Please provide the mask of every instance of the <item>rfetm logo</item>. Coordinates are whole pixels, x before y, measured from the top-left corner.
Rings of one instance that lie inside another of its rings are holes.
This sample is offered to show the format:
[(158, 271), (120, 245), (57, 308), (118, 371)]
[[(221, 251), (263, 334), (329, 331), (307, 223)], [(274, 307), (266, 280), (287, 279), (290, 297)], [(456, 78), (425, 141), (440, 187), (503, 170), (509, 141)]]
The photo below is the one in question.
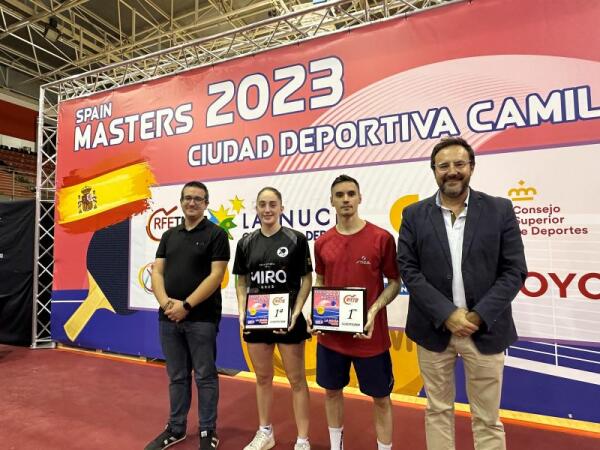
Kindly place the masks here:
[(274, 297), (272, 300), (274, 306), (280, 305), (285, 303), (285, 298), (283, 297)]
[(351, 294), (353, 295), (346, 295), (343, 299), (344, 304), (348, 305), (357, 304), (359, 300), (358, 297), (358, 296)]
[(159, 242), (163, 233), (170, 228), (172, 228), (182, 223), (184, 219), (183, 216), (173, 214), (178, 210), (178, 206), (175, 206), (167, 210), (164, 208), (160, 208), (154, 211), (149, 218), (146, 227), (146, 232), (149, 238), (155, 241)]
[(287, 247), (281, 247), (277, 249), (277, 255), (282, 258), (286, 257), (287, 256), (289, 252)]

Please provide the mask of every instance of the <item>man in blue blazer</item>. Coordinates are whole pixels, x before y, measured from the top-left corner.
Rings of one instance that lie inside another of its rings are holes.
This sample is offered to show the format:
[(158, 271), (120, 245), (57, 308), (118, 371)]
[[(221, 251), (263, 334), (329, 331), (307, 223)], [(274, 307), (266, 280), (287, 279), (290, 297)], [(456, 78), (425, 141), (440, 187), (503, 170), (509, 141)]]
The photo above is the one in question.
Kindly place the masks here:
[(504, 450), (506, 446), (503, 426), (499, 418), (499, 410), (505, 349), (518, 339), (512, 316), (511, 304), (526, 278), (527, 270), (520, 230), (511, 201), (472, 190), (468, 185), (475, 166), (475, 153), (463, 138), (447, 138), (436, 144), (431, 155), (431, 165), (439, 190), (434, 196), (411, 205), (404, 210), (399, 237), (397, 258), (402, 278), (410, 294), (406, 333), (418, 346), (418, 360), (428, 400), (425, 419), (428, 450), (447, 450), (455, 448), (454, 429), (454, 411), (455, 389), (454, 368), (458, 354), (463, 358), (468, 395), (472, 414), (472, 426), (476, 450)]

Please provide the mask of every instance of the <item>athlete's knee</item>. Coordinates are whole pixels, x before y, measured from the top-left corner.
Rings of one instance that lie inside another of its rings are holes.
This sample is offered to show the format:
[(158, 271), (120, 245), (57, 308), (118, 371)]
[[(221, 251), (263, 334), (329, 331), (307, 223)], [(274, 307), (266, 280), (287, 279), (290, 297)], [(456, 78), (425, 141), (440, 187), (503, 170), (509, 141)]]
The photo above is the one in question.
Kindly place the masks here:
[(343, 390), (334, 390), (326, 389), (326, 399), (329, 400), (339, 400), (343, 398)]
[(273, 372), (267, 372), (263, 373), (256, 373), (256, 381), (257, 385), (262, 386), (272, 385), (273, 379)]
[(306, 380), (305, 376), (301, 375), (295, 375), (293, 376), (288, 376), (288, 379), (290, 383), (291, 387), (291, 389), (295, 392), (306, 390), (308, 389), (307, 381)]
[(391, 400), (389, 396), (384, 396), (386, 397), (373, 397), (374, 406), (379, 409), (389, 409), (391, 406)]

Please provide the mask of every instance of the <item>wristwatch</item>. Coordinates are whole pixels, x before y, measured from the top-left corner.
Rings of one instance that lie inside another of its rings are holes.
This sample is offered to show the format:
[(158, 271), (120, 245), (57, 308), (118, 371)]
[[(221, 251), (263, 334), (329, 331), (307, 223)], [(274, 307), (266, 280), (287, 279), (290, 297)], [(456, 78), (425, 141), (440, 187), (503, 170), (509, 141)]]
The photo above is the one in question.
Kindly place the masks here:
[(192, 310), (192, 305), (185, 300), (184, 302), (183, 300), (183, 308), (188, 312)]

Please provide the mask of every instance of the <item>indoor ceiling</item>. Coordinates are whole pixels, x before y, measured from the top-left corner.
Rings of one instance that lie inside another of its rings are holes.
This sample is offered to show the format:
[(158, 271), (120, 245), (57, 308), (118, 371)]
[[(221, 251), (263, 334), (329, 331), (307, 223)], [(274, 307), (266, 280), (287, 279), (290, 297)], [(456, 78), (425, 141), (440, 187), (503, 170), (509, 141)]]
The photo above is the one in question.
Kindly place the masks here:
[[(201, 38), (205, 38), (294, 13), (313, 7), (313, 0), (0, 0), (0, 91), (36, 101), (40, 85), (122, 61), (143, 56)], [(343, 28), (352, 16), (366, 9), (376, 17), (410, 13), (451, 1), (445, 0), (330, 0), (326, 3), (333, 5), (329, 14), (336, 20), (328, 20), (329, 31)], [(304, 21), (311, 20), (309, 15), (305, 14), (288, 21), (277, 34), (278, 45), (308, 36), (302, 30)], [(213, 40), (210, 52), (219, 52), (218, 45), (229, 45), (227, 40)], [(249, 43), (256, 45), (250, 36)], [(326, 2), (314, 1), (315, 5)]]

